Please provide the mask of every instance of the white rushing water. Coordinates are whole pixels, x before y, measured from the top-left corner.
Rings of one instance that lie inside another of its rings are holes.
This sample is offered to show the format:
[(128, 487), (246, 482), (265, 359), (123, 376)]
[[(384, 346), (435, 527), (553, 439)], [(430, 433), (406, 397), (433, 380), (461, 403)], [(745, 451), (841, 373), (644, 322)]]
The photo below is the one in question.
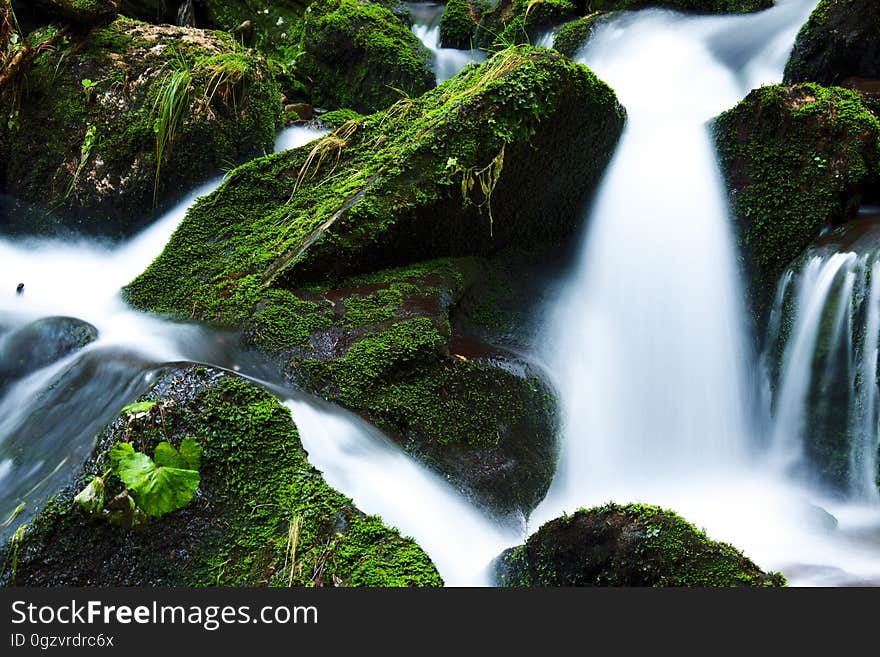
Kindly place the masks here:
[[(560, 468), (547, 497), (531, 518), (532, 529), (565, 511), (601, 503), (640, 501), (673, 508), (717, 539), (733, 542), (765, 568), (782, 569), (794, 584), (880, 581), (880, 516), (876, 509), (830, 498), (811, 481), (787, 477), (787, 468), (763, 450), (767, 443), (783, 444), (783, 438), (766, 439), (761, 436), (761, 381), (747, 345), (736, 258), (724, 192), (706, 122), (738, 102), (752, 87), (779, 82), (796, 33), (817, 3), (813, 0), (781, 0), (774, 9), (747, 16), (687, 17), (660, 9), (623, 15), (600, 26), (577, 57), (613, 87), (629, 113), (627, 126), (586, 221), (587, 229), (578, 262), (547, 319), (544, 357), (561, 399), (564, 429)], [(794, 368), (810, 367), (810, 336), (803, 336), (800, 356), (786, 360)], [(833, 532), (821, 507), (836, 515), (840, 527)], [(797, 459), (793, 438), (779, 452)], [(802, 393), (794, 389), (790, 395), (793, 408), (802, 402)], [(790, 427), (790, 421), (779, 416), (779, 426)]]
[(437, 84), (441, 84), (455, 75), (472, 62), (483, 62), (486, 58), (486, 53), (476, 49), (468, 50), (452, 48), (444, 48), (440, 46), (440, 20), (446, 5), (428, 2), (406, 3), (414, 19), (412, 31), (431, 52), (433, 57), (432, 67), (435, 73)]

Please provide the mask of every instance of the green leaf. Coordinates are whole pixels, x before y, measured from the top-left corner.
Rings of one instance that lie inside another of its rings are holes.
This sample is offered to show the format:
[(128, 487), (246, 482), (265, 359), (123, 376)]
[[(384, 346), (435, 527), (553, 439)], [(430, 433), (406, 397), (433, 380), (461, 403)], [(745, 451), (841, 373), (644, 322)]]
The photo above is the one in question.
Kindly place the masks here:
[(153, 459), (157, 466), (179, 468), (185, 468), (186, 465), (177, 450), (167, 441), (163, 441), (156, 446)]
[(200, 469), (202, 450), (202, 446), (197, 442), (195, 438), (191, 436), (187, 436), (182, 442), (180, 448), (179, 453), (183, 461), (182, 467), (194, 470)]
[(118, 472), (119, 468), (119, 461), (124, 457), (133, 454), (135, 450), (130, 443), (122, 442), (114, 446), (110, 451), (109, 455), (111, 467), (114, 472)]
[(93, 515), (97, 514), (103, 509), (105, 489), (104, 481), (101, 477), (95, 476), (87, 486), (75, 496), (74, 501), (81, 506), (84, 510)]
[(155, 401), (145, 401), (143, 402), (136, 402), (126, 406), (121, 409), (121, 414), (137, 417), (147, 413), (158, 403)]
[(149, 515), (157, 517), (178, 509), (189, 503), (198, 488), (200, 479), (198, 471), (171, 467), (159, 466), (145, 454), (136, 452), (121, 459), (119, 463), (118, 475), (131, 492), (138, 506)]

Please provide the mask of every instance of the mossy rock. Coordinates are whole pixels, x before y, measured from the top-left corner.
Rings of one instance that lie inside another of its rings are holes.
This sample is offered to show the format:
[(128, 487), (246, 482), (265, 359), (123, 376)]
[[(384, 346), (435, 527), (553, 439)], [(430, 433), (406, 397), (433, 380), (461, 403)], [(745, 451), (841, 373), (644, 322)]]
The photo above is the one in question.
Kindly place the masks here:
[(489, 8), (488, 0), (448, 0), (440, 20), (440, 46), (446, 48), (471, 49), (473, 45), (477, 27), (483, 13)]
[(771, 587), (785, 586), (782, 574), (765, 572), (731, 545), (714, 541), (675, 513), (655, 506), (610, 504), (602, 507), (581, 510), (546, 523), (521, 546), (506, 550), (495, 562), (496, 581), (502, 586), (525, 587), (568, 586), (736, 587), (750, 586)]
[(374, 112), (392, 105), (401, 95), (416, 96), (434, 87), (435, 79), (430, 67), (430, 53), (404, 23), (385, 6), (358, 0), (318, 0), (309, 6), (304, 15), (301, 51), (296, 60), (295, 75), (308, 86), (313, 105), (329, 109), (350, 108), (362, 113)]
[(474, 40), (479, 47), (493, 51), (514, 44), (534, 43), (542, 31), (578, 16), (578, 10), (575, 4), (569, 0), (500, 0), (494, 8), (484, 12), (476, 30)]
[(597, 12), (568, 22), (561, 26), (554, 37), (553, 48), (563, 54), (571, 58), (584, 46), (591, 36), (598, 19), (612, 15)]
[(826, 226), (839, 224), (853, 218), (858, 210), (864, 192), (875, 183), (880, 162), (880, 123), (865, 107), (857, 94), (848, 90), (806, 84), (793, 86), (766, 86), (752, 92), (739, 104), (714, 120), (713, 129), (722, 167), (730, 193), (731, 205), (738, 222), (738, 239), (748, 277), (748, 293), (759, 324), (769, 309), (780, 275)]
[[(73, 502), (73, 497), (92, 477), (107, 470), (109, 448), (129, 436), (128, 417), (121, 417), (99, 436), (95, 452), (76, 481), (50, 501), (42, 512), (5, 546), (5, 559), (0, 584), (35, 586), (287, 586), (291, 582), (296, 586), (442, 586), (442, 581), (431, 561), (411, 539), (405, 538), (373, 516), (364, 516), (348, 498), (330, 488), (308, 461), (288, 410), (261, 388), (225, 373), (196, 366), (167, 372), (147, 396), (164, 407), (164, 425), (158, 421), (146, 425), (143, 441), (149, 454), (158, 442), (167, 438), (176, 447), (185, 436), (194, 436), (203, 448), (198, 493), (186, 507), (150, 521), (144, 529), (138, 531), (111, 525), (104, 518), (91, 516)], [(300, 522), (295, 561), (291, 572), (289, 533), (291, 523)], [(122, 488), (113, 474), (107, 480), (107, 499)]]
[(219, 190), (195, 204), (159, 258), (125, 290), (126, 299), (139, 308), (239, 325), (270, 289), (296, 289), (311, 283), (339, 282), (355, 274), (444, 256), (487, 255), (509, 246), (564, 243), (576, 232), (581, 209), (597, 183), (619, 137), (625, 116), (612, 91), (585, 68), (549, 50), (521, 47), (503, 52), (479, 67), (474, 66), (420, 98), (401, 101), (390, 110), (348, 123), (316, 144), (256, 160), (233, 171)]
[[(107, 27), (92, 31), (81, 39), (63, 38), (37, 56), (30, 72), (0, 90), (0, 152), (4, 161), (2, 188), (19, 201), (39, 206), (39, 211), (11, 217), (8, 229), (29, 232), (49, 232), (60, 227), (115, 236), (131, 233), (201, 181), (245, 159), (271, 151), (281, 111), (279, 91), (262, 56), (239, 46), (230, 35), (185, 28), (150, 25), (120, 18)], [(164, 107), (178, 115), (173, 131), (155, 130)], [(34, 46), (55, 33), (51, 27), (29, 36)], [(158, 143), (164, 133), (169, 137), (158, 160)], [(177, 84), (176, 102), (168, 102), (173, 83)]]
[(880, 80), (880, 5), (874, 0), (822, 0), (799, 33), (789, 61), (786, 67), (784, 81), (788, 84), (800, 82), (815, 82), (825, 85), (840, 85), (849, 78), (864, 78)]
[[(551, 483), (557, 456), (556, 399), (540, 375), (508, 349), (498, 347), (474, 332), (464, 333), (453, 324), (452, 315), (460, 311), (475, 318), (476, 298), (483, 296), (480, 284), (495, 277), (499, 262), (476, 258), (434, 261), (351, 279), (336, 288), (273, 294), (263, 302), (244, 332), (250, 344), (276, 349), (296, 383), (355, 411), (385, 431), (407, 451), (432, 467), (479, 505), (501, 515), (523, 516), (540, 503)], [(504, 309), (491, 297), (486, 303), (498, 312), (491, 317), (503, 327)]]

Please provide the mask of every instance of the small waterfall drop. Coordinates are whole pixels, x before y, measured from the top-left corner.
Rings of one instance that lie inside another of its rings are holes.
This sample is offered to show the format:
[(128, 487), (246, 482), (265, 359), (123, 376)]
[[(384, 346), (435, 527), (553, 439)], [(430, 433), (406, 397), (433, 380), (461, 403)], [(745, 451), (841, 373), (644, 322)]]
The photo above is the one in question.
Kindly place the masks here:
[(470, 63), (486, 61), (486, 54), (478, 49), (466, 50), (451, 48), (441, 48), (440, 43), (440, 20), (446, 5), (430, 2), (412, 2), (406, 4), (414, 19), (412, 31), (431, 52), (433, 56), (433, 67), (438, 85), (454, 76)]

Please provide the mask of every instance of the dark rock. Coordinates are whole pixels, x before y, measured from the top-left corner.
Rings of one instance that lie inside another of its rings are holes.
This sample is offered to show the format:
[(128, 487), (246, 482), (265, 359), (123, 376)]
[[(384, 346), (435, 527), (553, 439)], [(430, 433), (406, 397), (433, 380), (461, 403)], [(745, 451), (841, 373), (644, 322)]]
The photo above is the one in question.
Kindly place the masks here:
[(521, 546), (506, 550), (494, 563), (497, 582), (502, 586), (538, 587), (543, 586), (610, 586), (703, 587), (782, 586), (786, 582), (781, 574), (765, 572), (731, 545), (714, 541), (673, 512), (652, 506), (611, 504), (603, 507), (578, 511), (545, 524)]
[[(278, 91), (264, 59), (251, 51), (242, 50), (230, 35), (175, 27), (159, 27), (120, 19), (75, 41), (61, 40), (62, 47), (47, 49), (37, 56), (30, 71), (15, 84), (0, 88), (0, 160), (1, 188), (19, 202), (39, 207), (18, 217), (12, 227), (22, 232), (54, 232), (60, 227), (121, 237), (137, 229), (199, 182), (219, 172), (222, 166), (271, 150), (281, 112)], [(156, 132), (157, 119), (162, 108), (161, 98), (172, 99), (179, 113), (174, 130)], [(34, 44), (57, 33), (45, 27), (41, 35), (30, 35)]]
[[(443, 583), (430, 560), (414, 542), (383, 525), (379, 518), (364, 516), (349, 499), (327, 486), (320, 473), (309, 465), (288, 410), (264, 390), (228, 374), (201, 367), (170, 370), (155, 383), (148, 397), (162, 405), (164, 418), (143, 419), (143, 446), (150, 455), (158, 442), (168, 440), (176, 447), (185, 436), (193, 436), (203, 448), (198, 493), (186, 507), (151, 520), (140, 532), (112, 525), (102, 518), (91, 516), (73, 502), (73, 498), (93, 477), (107, 471), (109, 450), (133, 431), (128, 417), (120, 417), (101, 433), (94, 451), (74, 483), (57, 494), (25, 528), (3, 546), (4, 554), (16, 553), (16, 559), (3, 560), (0, 584), (35, 586), (289, 586), (437, 586)], [(106, 478), (106, 499), (112, 499), (123, 487), (114, 474)], [(299, 524), (295, 563), (289, 563), (291, 523)], [(135, 443), (140, 450), (140, 431)]]
[(842, 89), (805, 84), (791, 87), (769, 86), (751, 92), (743, 102), (714, 120), (713, 128), (721, 163), (730, 192), (731, 205), (738, 222), (738, 238), (748, 274), (748, 292), (759, 324), (769, 310), (779, 276), (819, 234), (826, 226), (839, 224), (855, 217), (865, 192), (875, 183), (880, 162), (880, 122), (867, 110), (858, 94)]
[(873, 79), (880, 79), (880, 5), (874, 0), (822, 0), (799, 33), (789, 61), (786, 67), (784, 80), (786, 84), (801, 82), (816, 82), (827, 86), (839, 85), (848, 78), (857, 77)]
[(97, 329), (89, 323), (74, 318), (64, 317), (51, 317), (38, 320), (12, 332), (0, 339), (0, 390), (8, 383), (48, 365), (82, 348), (99, 337)]

